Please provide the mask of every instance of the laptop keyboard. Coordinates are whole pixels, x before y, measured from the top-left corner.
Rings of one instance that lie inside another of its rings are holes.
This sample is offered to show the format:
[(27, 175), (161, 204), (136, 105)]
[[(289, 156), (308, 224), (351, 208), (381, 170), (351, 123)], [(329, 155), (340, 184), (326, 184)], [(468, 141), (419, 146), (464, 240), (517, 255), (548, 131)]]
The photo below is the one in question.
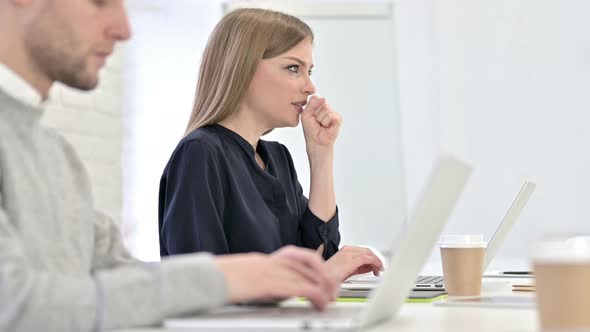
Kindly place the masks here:
[[(444, 278), (441, 276), (418, 276), (415, 282), (417, 288), (425, 287), (425, 288), (433, 286), (436, 288), (444, 289)], [(381, 281), (381, 277), (379, 277), (372, 275), (368, 275), (361, 278), (346, 281), (346, 283), (376, 283)]]
[(420, 285), (424, 285), (428, 286), (429, 285), (433, 285), (437, 288), (444, 288), (444, 278), (441, 276), (418, 276), (415, 283), (416, 283), (416, 287), (420, 287)]

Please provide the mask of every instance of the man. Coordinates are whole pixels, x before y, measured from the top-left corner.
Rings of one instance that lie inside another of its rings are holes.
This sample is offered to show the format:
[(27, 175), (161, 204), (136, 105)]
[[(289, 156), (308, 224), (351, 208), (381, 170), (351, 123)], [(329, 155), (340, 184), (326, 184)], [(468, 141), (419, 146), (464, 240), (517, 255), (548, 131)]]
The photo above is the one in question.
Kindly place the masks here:
[(194, 255), (176, 256), (160, 263), (146, 264), (133, 259), (123, 246), (118, 229), (109, 219), (94, 209), (89, 182), (81, 162), (69, 144), (57, 132), (39, 125), (50, 87), (57, 81), (78, 89), (89, 90), (97, 86), (99, 70), (112, 51), (115, 43), (130, 38), (130, 31), (122, 0), (0, 0), (0, 331), (89, 331), (156, 324), (165, 317), (209, 309), (228, 303), (306, 295), (321, 310), (332, 298), (338, 285), (326, 274), (320, 256), (306, 250), (290, 247), (271, 255), (250, 254), (226, 256)]

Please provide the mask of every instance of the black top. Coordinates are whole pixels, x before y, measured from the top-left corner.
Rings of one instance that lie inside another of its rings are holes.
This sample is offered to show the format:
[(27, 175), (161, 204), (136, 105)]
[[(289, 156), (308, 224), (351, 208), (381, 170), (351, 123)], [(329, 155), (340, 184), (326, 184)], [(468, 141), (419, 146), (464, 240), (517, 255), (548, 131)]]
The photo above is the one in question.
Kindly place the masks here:
[(219, 254), (254, 252), (270, 253), (289, 244), (315, 249), (324, 243), (324, 258), (328, 258), (337, 252), (340, 240), (338, 212), (326, 223), (309, 211), (307, 198), (303, 195), (290, 154), (285, 146), (279, 143), (259, 140), (257, 151), (267, 166), (263, 170), (255, 159), (255, 151), (249, 143), (236, 133), (220, 125), (212, 125), (195, 130), (181, 140), (171, 157), (162, 175), (159, 191), (159, 232), (161, 256), (203, 251)]

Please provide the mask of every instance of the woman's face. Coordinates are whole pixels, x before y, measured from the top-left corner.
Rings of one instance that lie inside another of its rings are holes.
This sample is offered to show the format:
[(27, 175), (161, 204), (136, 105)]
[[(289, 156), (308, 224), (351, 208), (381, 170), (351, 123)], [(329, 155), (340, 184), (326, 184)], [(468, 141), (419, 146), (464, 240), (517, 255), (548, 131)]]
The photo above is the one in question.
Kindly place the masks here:
[(242, 105), (243, 110), (249, 112), (255, 116), (260, 123), (270, 129), (282, 127), (294, 127), (298, 125), (300, 114), (310, 95), (314, 94), (316, 90), (310, 78), (311, 70), (313, 66), (312, 51), (312, 44), (309, 39), (305, 39), (288, 51), (273, 58), (262, 60), (257, 68)]

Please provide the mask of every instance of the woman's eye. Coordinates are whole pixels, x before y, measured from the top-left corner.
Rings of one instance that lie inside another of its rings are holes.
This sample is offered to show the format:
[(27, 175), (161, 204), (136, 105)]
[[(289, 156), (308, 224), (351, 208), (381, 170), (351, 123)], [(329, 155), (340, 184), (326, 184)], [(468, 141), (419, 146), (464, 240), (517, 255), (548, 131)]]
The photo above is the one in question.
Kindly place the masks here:
[(293, 72), (296, 73), (298, 72), (299, 66), (297, 65), (292, 65), (286, 68), (288, 69), (288, 70)]
[(308, 73), (309, 76), (311, 76), (313, 72), (311, 71), (313, 70), (309, 70)]

